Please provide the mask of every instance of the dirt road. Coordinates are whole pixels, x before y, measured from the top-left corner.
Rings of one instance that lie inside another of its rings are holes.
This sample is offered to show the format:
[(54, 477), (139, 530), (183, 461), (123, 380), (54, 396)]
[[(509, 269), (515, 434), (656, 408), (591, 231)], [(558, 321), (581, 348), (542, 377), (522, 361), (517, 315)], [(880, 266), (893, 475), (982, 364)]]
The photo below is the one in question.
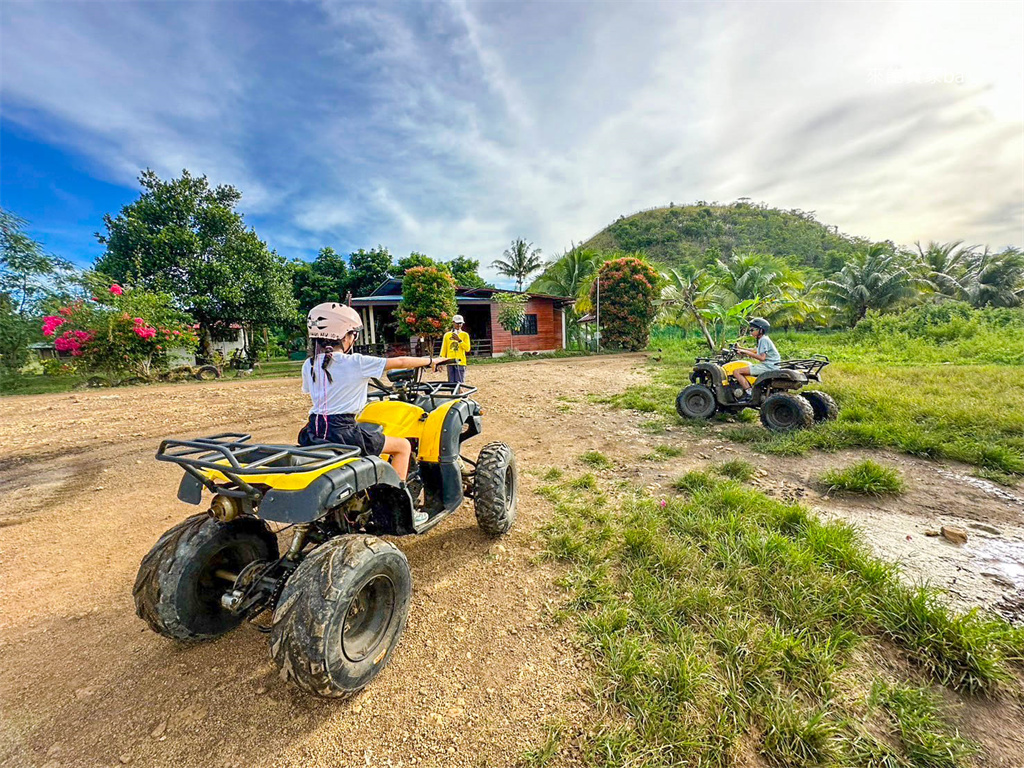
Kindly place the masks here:
[[(469, 455), (490, 439), (508, 440), (517, 452), (523, 483), (519, 519), (512, 535), (495, 542), (479, 533), (469, 506), (424, 537), (399, 539), (413, 570), (414, 595), (408, 628), (388, 668), (363, 694), (347, 702), (328, 702), (301, 694), (278, 678), (262, 634), (249, 626), (213, 643), (181, 647), (154, 635), (134, 614), (131, 589), (138, 564), (160, 533), (194, 510), (174, 499), (180, 471), (151, 457), (162, 437), (244, 430), (265, 441), (290, 441), (305, 418), (306, 402), (295, 379), (154, 387), (0, 399), (0, 766), (333, 766), (510, 766), (542, 739), (546, 720), (583, 721), (587, 669), (570, 641), (571, 629), (550, 623), (546, 606), (560, 601), (554, 568), (537, 563), (535, 531), (549, 510), (533, 491), (539, 480), (530, 470), (554, 466), (583, 471), (576, 459), (586, 450), (600, 449), (617, 464), (609, 472), (664, 494), (670, 478), (730, 458), (744, 458), (760, 467), (754, 483), (770, 494), (800, 500), (824, 513), (854, 520), (882, 555), (904, 561), (909, 577), (947, 587), (961, 605), (1024, 605), (1024, 587), (1013, 570), (1015, 552), (1024, 551), (1023, 499), (965, 479), (966, 470), (889, 454), (881, 458), (901, 466), (911, 486), (906, 496), (881, 502), (830, 498), (814, 479), (824, 467), (845, 464), (863, 453), (768, 458), (726, 441), (714, 431), (701, 437), (682, 425), (652, 436), (637, 426), (645, 417), (588, 403), (586, 394), (616, 392), (647, 379), (642, 356), (535, 362), (470, 368), (484, 410), (485, 434)], [(1024, 758), (1020, 707), (980, 705), (962, 716), (965, 729), (984, 743), (994, 765), (1020, 765)], [(922, 535), (925, 530), (950, 523), (966, 527), (972, 537), (965, 548)], [(651, 447), (659, 442), (685, 448), (682, 457), (652, 462)]]
[[(408, 628), (390, 665), (367, 691), (348, 702), (328, 702), (301, 694), (278, 678), (262, 634), (247, 626), (216, 642), (183, 648), (156, 636), (134, 615), (131, 590), (139, 561), (163, 530), (195, 510), (174, 499), (179, 470), (151, 458), (160, 438), (245, 430), (266, 441), (291, 441), (308, 407), (295, 379), (138, 388), (0, 400), (0, 703), (0, 766), (291, 766), (510, 765), (542, 738), (542, 723), (554, 714), (571, 720), (580, 707), (583, 677), (565, 629), (554, 629), (546, 619), (546, 604), (559, 599), (548, 568), (532, 562), (538, 548), (533, 536), (544, 508), (531, 491), (537, 480), (526, 470), (517, 528), (497, 543), (479, 532), (469, 505), (425, 537), (398, 540), (413, 567), (414, 595)], [(611, 423), (630, 424), (628, 413), (608, 414), (598, 426), (585, 412), (557, 408), (559, 395), (584, 401), (587, 392), (615, 391), (642, 379), (643, 357), (627, 356), (581, 361), (538, 361), (469, 369), (485, 411), (485, 434), (470, 454), (492, 438), (513, 444), (521, 469), (562, 464), (589, 448), (607, 444)]]

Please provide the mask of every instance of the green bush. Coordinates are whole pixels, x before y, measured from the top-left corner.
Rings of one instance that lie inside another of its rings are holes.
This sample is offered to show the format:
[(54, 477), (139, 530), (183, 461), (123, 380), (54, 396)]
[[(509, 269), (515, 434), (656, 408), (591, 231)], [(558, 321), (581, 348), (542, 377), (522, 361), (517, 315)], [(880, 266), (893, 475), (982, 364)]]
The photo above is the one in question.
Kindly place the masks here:
[(402, 299), (397, 309), (399, 331), (404, 334), (413, 335), (421, 335), (431, 338), (440, 337), (457, 311), (455, 288), (456, 284), (449, 272), (433, 267), (414, 267), (406, 270), (402, 284)]

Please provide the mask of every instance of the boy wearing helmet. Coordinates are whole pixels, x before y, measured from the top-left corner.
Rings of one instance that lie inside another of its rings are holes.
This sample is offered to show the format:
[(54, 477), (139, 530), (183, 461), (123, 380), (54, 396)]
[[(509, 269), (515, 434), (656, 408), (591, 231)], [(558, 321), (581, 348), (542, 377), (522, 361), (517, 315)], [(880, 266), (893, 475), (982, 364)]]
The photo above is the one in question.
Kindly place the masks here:
[(458, 360), (457, 364), (448, 365), (448, 382), (464, 383), (467, 363), (466, 354), (470, 347), (470, 337), (463, 329), (465, 320), (461, 314), (456, 314), (453, 319), (453, 329), (444, 335), (441, 350), (441, 357)]
[(352, 348), (363, 327), (360, 315), (350, 307), (336, 303), (322, 303), (310, 310), (307, 319), (309, 343), (309, 355), (302, 367), (303, 392), (309, 394), (312, 401), (308, 423), (299, 433), (299, 445), (310, 445), (319, 442), (329, 442), (359, 447), (365, 455), (389, 454), (392, 465), (402, 481), (406, 480), (411, 454), (411, 444), (407, 439), (385, 436), (380, 426), (356, 422), (356, 417), (367, 404), (369, 379), (380, 377), (386, 370), (427, 367), (435, 363), (431, 357), (403, 357), (383, 358), (353, 353)]
[(779, 369), (781, 362), (781, 358), (776, 347), (767, 334), (770, 330), (770, 323), (763, 318), (755, 317), (749, 321), (749, 327), (748, 332), (757, 340), (757, 349), (751, 349), (736, 347), (737, 352), (759, 362), (732, 371), (744, 391), (744, 396), (748, 399), (752, 397), (752, 389), (746, 377), (751, 375), (757, 377), (769, 371)]

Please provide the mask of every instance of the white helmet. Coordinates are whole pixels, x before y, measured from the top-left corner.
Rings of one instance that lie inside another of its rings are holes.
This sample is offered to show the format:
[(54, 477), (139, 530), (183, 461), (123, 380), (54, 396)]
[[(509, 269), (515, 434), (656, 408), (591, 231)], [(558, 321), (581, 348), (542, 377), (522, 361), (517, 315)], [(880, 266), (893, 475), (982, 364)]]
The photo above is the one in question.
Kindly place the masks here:
[(348, 305), (333, 303), (322, 303), (312, 308), (309, 312), (307, 318), (308, 338), (315, 339), (341, 340), (350, 334), (359, 333), (363, 328), (363, 323), (358, 313)]
[(464, 319), (462, 315), (460, 314), (456, 314), (453, 318), (453, 324), (464, 324)]

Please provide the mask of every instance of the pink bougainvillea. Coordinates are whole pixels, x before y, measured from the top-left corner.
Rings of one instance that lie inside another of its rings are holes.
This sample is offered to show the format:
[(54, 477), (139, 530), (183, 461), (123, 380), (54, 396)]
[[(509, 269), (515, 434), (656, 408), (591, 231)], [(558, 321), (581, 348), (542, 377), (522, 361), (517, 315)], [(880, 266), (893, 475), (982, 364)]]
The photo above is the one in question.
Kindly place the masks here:
[(120, 296), (124, 294), (124, 289), (119, 285), (115, 283), (109, 289), (110, 293), (116, 296)]
[[(43, 320), (42, 333), (49, 338), (54, 336), (58, 327), (65, 323), (65, 318), (58, 316), (46, 316)], [(63, 314), (65, 308), (63, 308), (59, 311)]]

